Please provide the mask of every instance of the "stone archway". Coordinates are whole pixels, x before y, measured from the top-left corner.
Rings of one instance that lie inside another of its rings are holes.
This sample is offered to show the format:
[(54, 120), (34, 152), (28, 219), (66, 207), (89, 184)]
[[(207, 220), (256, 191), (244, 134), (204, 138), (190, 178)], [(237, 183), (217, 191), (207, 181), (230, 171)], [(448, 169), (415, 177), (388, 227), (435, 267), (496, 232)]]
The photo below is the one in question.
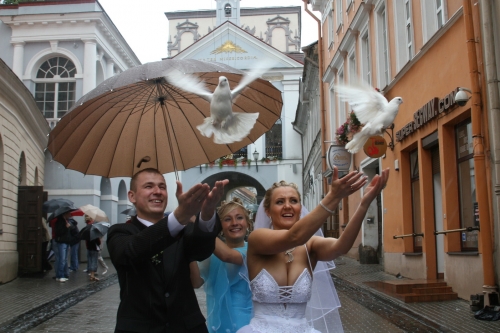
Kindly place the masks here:
[(221, 172), (210, 176), (204, 179), (201, 183), (207, 183), (212, 187), (215, 183), (215, 181), (223, 179), (229, 179), (229, 184), (225, 188), (225, 194), (229, 193), (233, 190), (237, 188), (244, 187), (254, 187), (257, 192), (257, 203), (260, 203), (264, 197), (266, 190), (257, 180), (249, 175), (243, 173), (237, 172), (231, 172)]

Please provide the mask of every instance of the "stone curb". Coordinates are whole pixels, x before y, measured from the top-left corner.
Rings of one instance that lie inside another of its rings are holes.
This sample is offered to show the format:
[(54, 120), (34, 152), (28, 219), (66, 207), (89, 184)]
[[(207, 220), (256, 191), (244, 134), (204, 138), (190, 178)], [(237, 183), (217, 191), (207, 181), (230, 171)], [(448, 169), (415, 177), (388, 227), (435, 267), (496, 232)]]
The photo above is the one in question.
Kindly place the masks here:
[(395, 325), (406, 332), (453, 332), (449, 328), (444, 327), (425, 317), (400, 305), (390, 297), (384, 296), (379, 293), (374, 291), (367, 287), (360, 286), (332, 273), (335, 287), (339, 290), (349, 294), (352, 300), (365, 307), (369, 310)]

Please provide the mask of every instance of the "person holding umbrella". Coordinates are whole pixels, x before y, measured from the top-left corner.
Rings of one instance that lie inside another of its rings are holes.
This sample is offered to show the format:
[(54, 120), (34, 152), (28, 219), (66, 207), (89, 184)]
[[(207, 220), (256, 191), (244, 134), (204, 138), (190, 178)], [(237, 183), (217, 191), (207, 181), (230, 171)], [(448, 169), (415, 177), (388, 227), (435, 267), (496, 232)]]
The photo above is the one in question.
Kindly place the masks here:
[(90, 281), (100, 281), (95, 275), (97, 271), (97, 262), (100, 249), (101, 241), (99, 237), (93, 238), (93, 240), (90, 236), (90, 230), (94, 221), (89, 215), (85, 215), (85, 223), (88, 225), (80, 232), (81, 238), (86, 240), (87, 256), (87, 272), (90, 276)]
[[(176, 195), (179, 206), (165, 218), (164, 213), (168, 200), (167, 186), (163, 176), (157, 169), (149, 168), (140, 171), (132, 177), (128, 194), (129, 201), (136, 206), (137, 215), (132, 217), (131, 222), (115, 224), (109, 229), (107, 243), (112, 262), (117, 271), (120, 288), (120, 302), (116, 321), (115, 332), (208, 332), (203, 315), (200, 310), (194, 290), (191, 284), (189, 263), (193, 261), (202, 261), (211, 255), (215, 247), (215, 239), (220, 230), (220, 220), (214, 210), (222, 196), (228, 180), (216, 181), (212, 189), (206, 184), (197, 184), (184, 193), (182, 185), (178, 180)], [(196, 214), (196, 221), (190, 224), (190, 218)]]
[(72, 205), (68, 205), (57, 209), (54, 213), (57, 219), (54, 225), (55, 229), (55, 239), (57, 250), (58, 256), (56, 272), (56, 281), (60, 282), (64, 282), (68, 281), (69, 277), (67, 257), (68, 253), (69, 246), (72, 240), (71, 233), (70, 229), (74, 227), (69, 221), (72, 211), (77, 210)]

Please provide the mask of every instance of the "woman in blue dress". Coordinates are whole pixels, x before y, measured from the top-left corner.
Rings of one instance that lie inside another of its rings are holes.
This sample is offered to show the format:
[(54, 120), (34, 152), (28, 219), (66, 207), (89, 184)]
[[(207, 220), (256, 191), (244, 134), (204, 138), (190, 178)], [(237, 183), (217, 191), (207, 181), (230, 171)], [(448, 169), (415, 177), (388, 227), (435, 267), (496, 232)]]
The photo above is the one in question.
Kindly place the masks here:
[(248, 279), (248, 271), (246, 265), (247, 244), (245, 240), (251, 223), (248, 212), (238, 197), (229, 202), (223, 202), (218, 211), (222, 226), (222, 233), (226, 243), (217, 237), (214, 254), (206, 260), (197, 264), (191, 262), (191, 278), (194, 289), (203, 286), (206, 293), (207, 315), (207, 325), (209, 332), (221, 332), (225, 333), (234, 332), (249, 323), (252, 315), (252, 305), (251, 292)]

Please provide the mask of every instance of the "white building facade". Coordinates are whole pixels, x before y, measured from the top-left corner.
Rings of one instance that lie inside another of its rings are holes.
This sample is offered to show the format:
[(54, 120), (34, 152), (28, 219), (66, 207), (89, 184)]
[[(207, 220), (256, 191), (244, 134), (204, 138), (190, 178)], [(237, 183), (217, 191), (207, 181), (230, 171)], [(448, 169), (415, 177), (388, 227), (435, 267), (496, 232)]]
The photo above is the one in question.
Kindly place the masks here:
[[(233, 191), (241, 187), (255, 187), (257, 203), (261, 201), (267, 188), (277, 181), (284, 180), (297, 183), (302, 193), (302, 162), (301, 141), (299, 133), (294, 130), (292, 123), (294, 119), (299, 92), (299, 83), (303, 68), (302, 55), (299, 51), (300, 43), (300, 7), (240, 8), (240, 1), (217, 1), (217, 10), (189, 11), (165, 13), (169, 20), (170, 36), (168, 45), (169, 55), (175, 59), (193, 59), (220, 62), (242, 70), (247, 70), (272, 64), (272, 68), (262, 77), (282, 92), (283, 104), (281, 117), (272, 129), (252, 144), (229, 157), (242, 156), (254, 161), (249, 165), (206, 165), (187, 170), (181, 175), (184, 188), (188, 188), (199, 182), (213, 183), (214, 181), (228, 178), (230, 182), (225, 191), (229, 197)], [(255, 163), (254, 156), (256, 151), (260, 158)]]

